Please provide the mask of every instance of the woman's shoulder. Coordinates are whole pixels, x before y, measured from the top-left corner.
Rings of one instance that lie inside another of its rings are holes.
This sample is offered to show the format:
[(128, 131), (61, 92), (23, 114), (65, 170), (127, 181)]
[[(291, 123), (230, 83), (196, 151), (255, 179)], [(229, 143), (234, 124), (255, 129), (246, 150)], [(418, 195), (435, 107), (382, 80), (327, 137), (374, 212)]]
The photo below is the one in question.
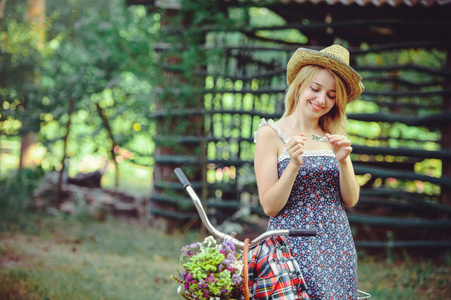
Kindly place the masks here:
[(278, 137), (278, 134), (276, 130), (274, 130), (274, 128), (270, 126), (261, 126), (256, 133), (256, 139), (257, 137), (262, 138), (273, 138)]
[(262, 118), (258, 129), (254, 134), (254, 142), (257, 143), (257, 140), (262, 140), (267, 141), (278, 140), (282, 139), (282, 141), (284, 141), (283, 134), (276, 124), (272, 119), (267, 120), (263, 119)]

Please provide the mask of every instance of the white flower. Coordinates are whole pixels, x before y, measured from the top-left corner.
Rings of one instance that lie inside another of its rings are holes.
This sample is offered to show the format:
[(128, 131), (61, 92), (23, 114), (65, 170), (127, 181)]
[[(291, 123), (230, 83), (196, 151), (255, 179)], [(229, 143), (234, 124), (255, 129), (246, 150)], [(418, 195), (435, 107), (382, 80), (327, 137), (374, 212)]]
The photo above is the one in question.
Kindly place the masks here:
[(216, 241), (214, 237), (213, 236), (209, 236), (205, 238), (203, 242), (199, 244), (201, 252), (205, 253), (205, 250), (213, 246), (215, 246), (215, 248), (217, 248)]
[(240, 275), (242, 274), (243, 269), (244, 265), (242, 260), (241, 259), (237, 259), (239, 260), (236, 260), (234, 264), (233, 265), (233, 266), (235, 269), (234, 273)]
[(214, 237), (213, 236), (209, 236), (205, 238), (203, 242), (204, 245), (205, 243), (207, 247), (212, 247), (210, 246), (216, 245), (216, 241)]

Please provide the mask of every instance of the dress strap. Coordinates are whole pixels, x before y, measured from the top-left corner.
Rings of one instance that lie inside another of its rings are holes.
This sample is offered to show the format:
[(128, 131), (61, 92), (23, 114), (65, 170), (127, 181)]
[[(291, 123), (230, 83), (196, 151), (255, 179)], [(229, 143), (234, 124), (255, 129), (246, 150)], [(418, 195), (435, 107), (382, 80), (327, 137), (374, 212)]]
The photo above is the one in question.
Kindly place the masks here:
[(257, 141), (257, 134), (259, 129), (264, 126), (269, 126), (275, 130), (283, 141), (286, 144), (289, 138), (288, 136), (281, 132), (281, 130), (276, 126), (274, 121), (271, 119), (270, 118), (267, 122), (263, 117), (260, 122), (258, 130), (254, 132), (254, 143), (258, 142)]

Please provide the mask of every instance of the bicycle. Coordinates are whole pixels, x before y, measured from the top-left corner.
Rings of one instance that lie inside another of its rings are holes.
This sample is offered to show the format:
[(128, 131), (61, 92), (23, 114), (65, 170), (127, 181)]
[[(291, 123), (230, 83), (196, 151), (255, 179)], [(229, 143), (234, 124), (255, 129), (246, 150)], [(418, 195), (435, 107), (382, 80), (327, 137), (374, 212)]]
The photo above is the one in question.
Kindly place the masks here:
[[(261, 234), (252, 240), (246, 239), (244, 242), (236, 239), (234, 235), (221, 232), (214, 227), (210, 222), (203, 208), (201, 201), (192, 187), (190, 182), (184, 173), (180, 168), (176, 168), (174, 171), (178, 179), (192, 200), (200, 217), (203, 224), (210, 233), (216, 237), (223, 240), (232, 240), (235, 246), (245, 250), (244, 260), (246, 269), (247, 265), (247, 248), (255, 246), (269, 238), (275, 236), (316, 236), (317, 232), (316, 229), (296, 229), (274, 230), (267, 231)], [(365, 300), (372, 296), (368, 293), (358, 290), (358, 300)], [(249, 288), (246, 286), (247, 280), (247, 270), (243, 275), (245, 282), (245, 289)], [(249, 299), (245, 292), (245, 300)]]

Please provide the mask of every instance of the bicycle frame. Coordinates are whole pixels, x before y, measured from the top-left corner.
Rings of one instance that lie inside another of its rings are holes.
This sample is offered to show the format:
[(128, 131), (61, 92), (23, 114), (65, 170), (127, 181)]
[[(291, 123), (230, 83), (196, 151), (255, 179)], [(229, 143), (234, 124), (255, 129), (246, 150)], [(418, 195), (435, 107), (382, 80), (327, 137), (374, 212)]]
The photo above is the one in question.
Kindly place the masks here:
[[(236, 239), (232, 236), (228, 234), (218, 231), (210, 222), (204, 210), (201, 202), (197, 195), (192, 187), (190, 182), (180, 168), (176, 168), (174, 171), (177, 177), (193, 201), (201, 219), (204, 225), (210, 233), (217, 237), (221, 239), (231, 239), (238, 248), (243, 248), (245, 243)], [(318, 230), (314, 229), (288, 229), (284, 230), (275, 230), (267, 231), (257, 237), (249, 242), (249, 246), (255, 245), (262, 241), (271, 236), (316, 236)]]

